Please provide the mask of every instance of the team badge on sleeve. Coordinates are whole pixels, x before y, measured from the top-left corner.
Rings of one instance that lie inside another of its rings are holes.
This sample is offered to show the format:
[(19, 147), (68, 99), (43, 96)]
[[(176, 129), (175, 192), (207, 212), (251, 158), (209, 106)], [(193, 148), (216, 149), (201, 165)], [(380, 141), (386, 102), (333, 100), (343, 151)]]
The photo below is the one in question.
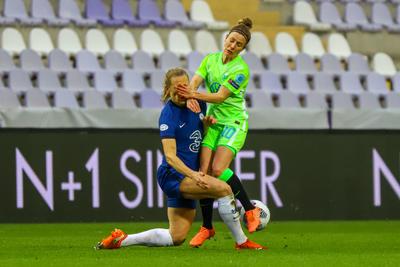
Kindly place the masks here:
[(235, 80), (236, 83), (240, 85), (242, 84), (245, 79), (245, 75), (241, 74), (237, 74), (239, 75), (236, 75)]
[(237, 74), (239, 75), (236, 75), (234, 79), (229, 79), (228, 82), (230, 84), (236, 89), (239, 89), (241, 85), (245, 79), (245, 75), (241, 74)]
[(168, 125), (166, 124), (161, 124), (160, 127), (160, 131), (164, 131), (168, 129)]

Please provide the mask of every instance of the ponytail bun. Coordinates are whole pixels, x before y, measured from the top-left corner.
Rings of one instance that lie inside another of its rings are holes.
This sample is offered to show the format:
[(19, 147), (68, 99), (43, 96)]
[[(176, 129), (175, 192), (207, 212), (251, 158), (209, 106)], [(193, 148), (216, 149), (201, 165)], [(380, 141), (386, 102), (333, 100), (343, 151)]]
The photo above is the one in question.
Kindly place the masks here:
[(253, 25), (253, 23), (251, 19), (246, 17), (247, 18), (244, 18), (238, 21), (238, 25), (243, 25), (247, 27), (249, 29), (251, 29)]

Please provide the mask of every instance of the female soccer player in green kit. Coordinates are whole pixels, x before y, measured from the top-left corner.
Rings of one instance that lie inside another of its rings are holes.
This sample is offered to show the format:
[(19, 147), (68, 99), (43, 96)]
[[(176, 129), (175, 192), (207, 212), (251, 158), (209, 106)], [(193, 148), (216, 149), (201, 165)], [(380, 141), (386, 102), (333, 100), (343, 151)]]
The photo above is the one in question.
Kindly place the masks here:
[[(200, 171), (210, 174), (228, 183), (246, 211), (247, 226), (250, 233), (256, 230), (260, 222), (260, 209), (253, 205), (247, 195), (239, 179), (229, 167), (232, 160), (244, 145), (248, 129), (248, 114), (246, 110), (245, 93), (249, 78), (249, 67), (239, 54), (243, 51), (250, 40), (251, 36), (250, 30), (253, 22), (248, 18), (244, 18), (235, 26), (231, 28), (224, 42), (223, 51), (207, 55), (203, 60), (192, 80), (189, 87), (178, 87), (178, 94), (188, 100), (188, 106), (192, 111), (200, 112), (197, 100), (201, 100), (210, 103), (206, 114), (215, 117), (218, 122), (209, 128), (202, 143)], [(205, 199), (200, 201), (203, 217), (203, 226), (189, 244), (193, 247), (199, 247), (208, 239), (214, 236), (215, 232), (212, 223), (212, 199)], [(208, 92), (197, 92), (198, 88), (204, 80)]]

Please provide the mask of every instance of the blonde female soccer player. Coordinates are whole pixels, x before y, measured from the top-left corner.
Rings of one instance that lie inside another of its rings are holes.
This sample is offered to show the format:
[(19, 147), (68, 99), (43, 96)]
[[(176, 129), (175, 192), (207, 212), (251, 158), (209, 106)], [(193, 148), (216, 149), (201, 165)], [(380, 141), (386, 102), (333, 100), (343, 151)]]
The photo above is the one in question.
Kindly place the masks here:
[[(201, 165), (200, 170), (228, 183), (231, 187), (235, 196), (241, 203), (246, 211), (247, 226), (250, 233), (254, 232), (260, 223), (260, 209), (254, 206), (251, 202), (239, 179), (229, 167), (232, 160), (244, 145), (248, 129), (248, 117), (244, 97), (249, 78), (249, 67), (239, 54), (244, 50), (251, 38), (252, 21), (248, 18), (244, 18), (235, 26), (231, 28), (225, 39), (222, 52), (210, 54), (205, 57), (192, 79), (189, 87), (183, 86), (178, 86), (178, 94), (188, 100), (188, 106), (192, 111), (199, 112), (200, 110), (197, 100), (209, 102), (207, 113), (217, 119), (217, 123), (210, 126), (202, 143), (201, 156)], [(191, 246), (199, 248), (206, 240), (215, 235), (215, 231), (212, 225), (212, 199), (202, 199), (200, 203), (203, 216), (203, 225), (198, 233), (190, 242)], [(197, 92), (198, 88), (204, 80), (208, 92)]]
[(195, 217), (195, 200), (203, 198), (217, 198), (219, 214), (231, 232), (236, 242), (235, 247), (239, 249), (264, 249), (264, 247), (247, 239), (240, 225), (239, 216), (235, 206), (234, 197), (230, 188), (226, 183), (197, 171), (199, 167), (199, 152), (203, 134), (203, 121), (210, 123), (214, 120), (211, 116), (205, 117), (205, 103), (200, 103), (200, 113), (195, 113), (186, 108), (186, 101), (177, 95), (175, 88), (179, 85), (187, 86), (190, 82), (185, 70), (178, 68), (173, 68), (166, 73), (163, 92), (163, 99), (166, 103), (159, 118), (159, 128), (164, 155), (162, 163), (158, 169), (157, 176), (158, 183), (167, 196), (169, 229), (153, 229), (140, 233), (128, 235), (121, 230), (116, 229), (97, 245), (97, 249), (111, 249), (134, 245), (157, 246), (177, 246), (183, 243)]

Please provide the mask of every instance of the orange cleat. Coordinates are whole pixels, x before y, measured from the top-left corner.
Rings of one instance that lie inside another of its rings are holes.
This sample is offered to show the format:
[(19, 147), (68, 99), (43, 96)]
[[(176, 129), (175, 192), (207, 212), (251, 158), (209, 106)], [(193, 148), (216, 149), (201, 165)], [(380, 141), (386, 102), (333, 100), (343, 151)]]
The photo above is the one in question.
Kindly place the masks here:
[(247, 240), (247, 241), (239, 245), (240, 244), (235, 244), (235, 248), (238, 250), (245, 249), (262, 250), (268, 249), (267, 247), (260, 245), (248, 239)]
[(120, 248), (122, 242), (128, 235), (121, 230), (119, 229), (115, 229), (115, 230), (111, 232), (111, 235), (107, 237), (100, 242), (96, 245), (96, 249), (113, 249)]
[(260, 221), (260, 215), (261, 209), (257, 207), (254, 208), (254, 209), (246, 211), (245, 214), (246, 219), (247, 223), (247, 227), (249, 232), (252, 233), (256, 231), (261, 222)]
[(215, 235), (215, 229), (208, 229), (202, 226), (197, 234), (192, 238), (190, 242), (190, 246), (193, 247), (197, 248), (201, 246), (205, 241), (211, 238)]

